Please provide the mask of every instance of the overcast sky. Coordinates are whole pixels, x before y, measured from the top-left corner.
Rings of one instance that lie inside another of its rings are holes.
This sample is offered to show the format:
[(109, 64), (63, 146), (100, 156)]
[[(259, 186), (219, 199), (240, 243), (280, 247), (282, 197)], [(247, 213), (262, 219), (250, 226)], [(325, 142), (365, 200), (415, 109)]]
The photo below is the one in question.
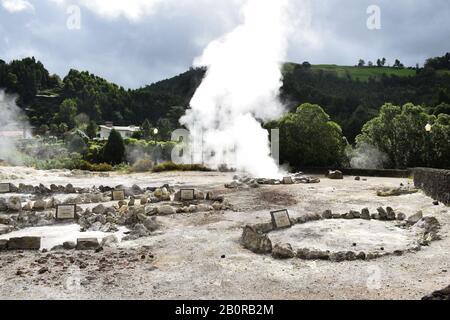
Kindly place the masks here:
[[(65, 76), (70, 68), (89, 71), (128, 88), (136, 88), (183, 72), (191, 66), (195, 57), (199, 56), (208, 43), (236, 27), (243, 20), (240, 9), (245, 0), (0, 0), (0, 58), (7, 61), (32, 55), (41, 60), (50, 72)], [(327, 63), (353, 65), (361, 58), (374, 61), (379, 57), (386, 57), (390, 63), (397, 57), (407, 65), (422, 64), (427, 57), (441, 55), (450, 50), (450, 0), (291, 0), (295, 5), (292, 14), (308, 25), (308, 29), (300, 28), (291, 36), (288, 57), (288, 61), (301, 62), (307, 60), (314, 64)], [(381, 30), (369, 30), (366, 23), (369, 16), (366, 11), (370, 5), (378, 5), (381, 10)], [(81, 18), (80, 29), (69, 29), (66, 22), (72, 22), (71, 5), (76, 5), (80, 8)]]

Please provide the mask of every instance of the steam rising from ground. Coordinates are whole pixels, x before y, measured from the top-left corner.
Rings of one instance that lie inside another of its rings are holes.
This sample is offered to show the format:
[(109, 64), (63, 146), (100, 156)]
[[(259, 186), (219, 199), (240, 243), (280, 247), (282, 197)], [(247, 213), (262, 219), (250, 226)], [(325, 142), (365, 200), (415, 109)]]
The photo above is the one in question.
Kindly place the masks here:
[(383, 169), (385, 164), (388, 160), (388, 156), (384, 153), (375, 147), (365, 143), (364, 144), (358, 145), (358, 147), (349, 154), (350, 159), (350, 164), (352, 168), (365, 169)]
[[(194, 145), (192, 157), (195, 162), (203, 162), (212, 167), (217, 167), (222, 164), (244, 171), (258, 177), (280, 177), (281, 173), (277, 165), (270, 155), (268, 132), (264, 130), (258, 120), (264, 121), (278, 118), (283, 113), (283, 108), (278, 98), (280, 88), (282, 84), (281, 64), (286, 58), (289, 19), (288, 14), (288, 0), (249, 0), (243, 8), (244, 23), (223, 37), (210, 43), (201, 57), (197, 58), (194, 64), (198, 66), (208, 66), (208, 71), (202, 83), (191, 100), (191, 108), (180, 121), (191, 133)], [(204, 150), (203, 156), (200, 149)]]
[(1, 112), (0, 121), (0, 159), (11, 164), (21, 164), (21, 158), (17, 150), (17, 146), (18, 140), (24, 136), (29, 130), (29, 126), (21, 109), (16, 105), (15, 101), (17, 97), (8, 95), (2, 90), (0, 90), (0, 114)]

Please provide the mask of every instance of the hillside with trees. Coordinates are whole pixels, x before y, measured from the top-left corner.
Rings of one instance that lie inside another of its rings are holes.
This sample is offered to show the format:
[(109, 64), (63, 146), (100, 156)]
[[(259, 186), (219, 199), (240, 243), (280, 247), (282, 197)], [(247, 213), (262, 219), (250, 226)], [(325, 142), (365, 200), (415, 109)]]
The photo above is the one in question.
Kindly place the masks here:
[[(38, 134), (60, 135), (75, 128), (83, 130), (88, 137), (93, 137), (98, 125), (110, 120), (117, 125), (138, 125), (144, 128), (134, 138), (139, 139), (168, 140), (173, 129), (179, 127), (178, 119), (182, 116), (205, 73), (205, 68), (193, 68), (178, 76), (136, 89), (126, 89), (86, 71), (71, 70), (63, 79), (48, 72), (42, 63), (33, 58), (26, 58), (8, 63), (0, 59), (0, 88), (5, 88), (7, 92), (19, 95), (17, 103), (25, 112)], [(300, 64), (286, 63), (283, 68), (284, 75), (281, 98), (290, 112), (278, 122), (280, 126), (287, 126), (302, 113), (321, 115), (325, 122), (321, 124), (333, 131), (332, 126), (337, 125), (341, 131), (335, 131), (332, 135), (345, 137), (349, 143), (354, 143), (364, 127), (363, 136), (370, 137), (368, 125), (364, 125), (379, 116), (380, 108), (388, 102), (398, 107), (410, 103), (421, 108), (422, 112), (437, 119), (436, 123), (447, 122), (446, 118), (438, 115), (450, 113), (450, 53), (443, 56), (428, 59), (422, 68), (416, 67), (407, 67), (398, 59), (390, 62), (381, 57), (374, 62), (361, 60), (354, 66), (312, 65), (307, 62)], [(403, 166), (417, 161), (400, 162), (391, 155), (390, 166)], [(303, 104), (317, 105), (317, 107), (299, 108)], [(336, 151), (340, 158), (342, 153), (341, 146)], [(158, 133), (152, 136), (153, 128), (158, 128)], [(371, 140), (365, 137), (358, 140)]]

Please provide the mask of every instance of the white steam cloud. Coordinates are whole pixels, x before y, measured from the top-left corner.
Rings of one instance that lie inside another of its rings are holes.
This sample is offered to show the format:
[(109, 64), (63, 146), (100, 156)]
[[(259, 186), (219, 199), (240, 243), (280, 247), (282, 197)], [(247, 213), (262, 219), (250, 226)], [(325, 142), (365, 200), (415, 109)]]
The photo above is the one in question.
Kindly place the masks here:
[(363, 169), (383, 169), (385, 164), (388, 160), (388, 156), (377, 148), (368, 144), (365, 143), (358, 145), (356, 149), (352, 150), (350, 154), (348, 155), (350, 159), (350, 164), (352, 168)]
[(21, 109), (15, 104), (16, 96), (7, 95), (3, 90), (0, 90), (0, 111), (1, 115), (0, 120), (0, 160), (8, 162), (10, 164), (21, 164), (21, 159), (20, 155), (17, 151), (17, 144), (20, 139), (30, 135), (29, 129), (30, 128)]
[(207, 66), (208, 70), (206, 76), (190, 102), (191, 109), (179, 121), (189, 129), (194, 140), (194, 145), (208, 151), (202, 156), (194, 150), (193, 161), (202, 162), (214, 167), (224, 164), (257, 177), (280, 177), (281, 173), (277, 165), (270, 155), (268, 132), (262, 128), (259, 119), (264, 121), (278, 118), (283, 112), (283, 107), (278, 98), (282, 83), (281, 64), (286, 57), (290, 20), (288, 16), (289, 0), (248, 0), (243, 9), (244, 22), (228, 34), (208, 45), (202, 56), (195, 61), (195, 66)]

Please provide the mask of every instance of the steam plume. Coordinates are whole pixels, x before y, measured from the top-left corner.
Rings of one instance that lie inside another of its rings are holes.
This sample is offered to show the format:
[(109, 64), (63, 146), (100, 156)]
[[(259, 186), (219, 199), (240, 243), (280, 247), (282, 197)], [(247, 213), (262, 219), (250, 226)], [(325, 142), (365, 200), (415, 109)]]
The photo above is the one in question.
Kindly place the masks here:
[[(190, 102), (191, 108), (179, 122), (187, 127), (193, 136), (195, 148), (193, 156), (195, 162), (204, 162), (213, 167), (225, 164), (258, 177), (280, 177), (281, 173), (276, 163), (270, 156), (268, 133), (262, 127), (259, 120), (265, 121), (277, 118), (282, 114), (283, 108), (278, 98), (280, 88), (282, 84), (281, 63), (286, 57), (289, 20), (287, 14), (288, 0), (248, 0), (243, 9), (244, 22), (228, 34), (209, 44), (201, 56), (193, 63), (197, 66), (207, 66), (209, 71)], [(207, 151), (206, 156), (196, 152), (201, 145)]]
[(18, 139), (29, 133), (29, 126), (27, 121), (26, 121), (22, 111), (15, 103), (16, 97), (8, 95), (2, 90), (0, 90), (0, 110), (1, 114), (0, 121), (0, 159), (11, 164), (21, 164), (21, 158), (17, 150)]

